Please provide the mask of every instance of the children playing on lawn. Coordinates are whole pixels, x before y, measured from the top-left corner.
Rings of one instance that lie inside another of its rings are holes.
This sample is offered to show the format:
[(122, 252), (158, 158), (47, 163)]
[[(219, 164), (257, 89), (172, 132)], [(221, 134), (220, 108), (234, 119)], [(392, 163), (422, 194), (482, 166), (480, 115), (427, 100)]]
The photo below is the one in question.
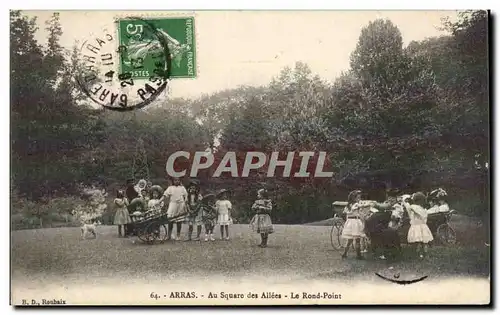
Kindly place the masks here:
[(229, 240), (229, 226), (232, 222), (231, 215), (232, 205), (228, 198), (227, 190), (223, 189), (217, 195), (218, 200), (217, 200), (215, 205), (216, 207), (218, 217), (217, 218), (217, 222), (220, 226), (221, 240)]
[(410, 200), (406, 199), (403, 204), (410, 218), (410, 227), (408, 232), (407, 239), (409, 244), (416, 244), (416, 251), (420, 258), (424, 258), (427, 253), (427, 249), (428, 243), (432, 241), (433, 239), (432, 233), (427, 225), (427, 218), (428, 214), (425, 208), (426, 198), (424, 194), (419, 192), (413, 194)]
[(261, 238), (261, 242), (258, 246), (263, 248), (267, 247), (268, 235), (274, 232), (274, 230), (271, 219), (270, 214), (272, 210), (272, 203), (268, 196), (266, 189), (260, 189), (257, 193), (257, 199), (252, 206), (252, 210), (256, 212), (250, 223), (250, 225), (254, 232), (260, 233)]

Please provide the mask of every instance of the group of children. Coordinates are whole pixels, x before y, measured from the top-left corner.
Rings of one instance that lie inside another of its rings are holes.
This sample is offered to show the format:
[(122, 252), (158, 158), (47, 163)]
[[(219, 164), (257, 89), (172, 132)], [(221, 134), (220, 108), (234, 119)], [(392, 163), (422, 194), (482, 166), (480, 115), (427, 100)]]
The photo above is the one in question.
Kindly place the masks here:
[[(141, 180), (135, 185), (129, 179), (127, 191), (119, 190), (114, 203), (116, 209), (114, 224), (118, 226), (119, 237), (131, 235), (131, 224), (135, 221), (151, 215), (162, 213), (166, 204), (166, 214), (169, 219), (167, 240), (181, 240), (182, 223), (188, 223), (188, 231), (186, 241), (200, 240), (203, 226), (205, 230), (205, 241), (214, 241), (214, 229), (217, 223), (220, 227), (220, 235), (222, 240), (229, 240), (229, 226), (233, 221), (231, 214), (233, 208), (232, 204), (228, 199), (228, 191), (223, 189), (215, 195), (209, 194), (203, 197), (199, 183), (195, 180), (191, 181), (186, 189), (179, 178), (173, 178), (172, 183), (164, 192), (159, 185), (152, 186), (148, 189), (146, 180)], [(257, 193), (257, 198), (251, 209), (256, 213), (251, 221), (250, 225), (253, 230), (261, 235), (261, 247), (267, 247), (268, 235), (274, 232), (272, 222), (269, 214), (272, 210), (272, 203), (264, 189), (260, 189)], [(172, 236), (175, 224), (177, 235)], [(196, 226), (196, 237), (192, 236)]]
[[(359, 189), (351, 192), (348, 197), (348, 203), (344, 210), (346, 217), (346, 221), (343, 228), (342, 236), (347, 242), (342, 258), (346, 258), (350, 247), (354, 244), (356, 254), (358, 259), (363, 259), (362, 252), (362, 243), (366, 240), (365, 225), (365, 221), (372, 213), (380, 211), (391, 211), (391, 219), (387, 227), (397, 230), (402, 224), (405, 214), (408, 216), (410, 225), (407, 236), (407, 242), (410, 244), (415, 244), (417, 254), (420, 258), (424, 258), (427, 253), (428, 244), (434, 239), (432, 233), (427, 224), (428, 214), (445, 213), (451, 210), (446, 202), (447, 193), (443, 189), (439, 188), (431, 192), (427, 196), (421, 192), (414, 193), (413, 195), (404, 195), (400, 197), (396, 197), (396, 193), (391, 193), (385, 202), (381, 203), (361, 200), (362, 193)], [(430, 208), (426, 210), (427, 204), (427, 199), (429, 199)], [(385, 259), (383, 255), (379, 258)]]

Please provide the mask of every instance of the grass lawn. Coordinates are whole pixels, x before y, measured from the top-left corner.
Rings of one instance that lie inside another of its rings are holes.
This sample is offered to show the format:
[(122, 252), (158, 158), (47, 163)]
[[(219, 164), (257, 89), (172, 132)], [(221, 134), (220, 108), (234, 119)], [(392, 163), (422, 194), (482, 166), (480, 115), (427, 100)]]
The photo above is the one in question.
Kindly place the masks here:
[[(275, 225), (276, 232), (270, 236), (268, 249), (256, 247), (260, 240), (257, 234), (250, 232), (248, 225), (235, 225), (230, 227), (231, 241), (193, 242), (172, 241), (157, 245), (133, 244), (131, 239), (118, 238), (116, 226), (98, 226), (98, 239), (80, 240), (80, 228), (59, 228), (13, 231), (11, 254), (13, 288), (28, 285), (39, 288), (49, 284), (63, 286), (80, 283), (104, 283), (105, 279), (121, 279), (138, 283), (155, 279), (186, 281), (222, 277), (226, 279), (262, 279), (254, 281), (281, 281), (286, 274), (286, 282), (315, 280), (350, 281), (355, 278), (376, 281), (375, 272), (394, 268), (408, 274), (425, 274), (434, 279), (442, 279), (460, 277), (487, 278), (489, 274), (489, 247), (483, 245), (461, 244), (451, 247), (436, 246), (430, 249), (429, 257), (423, 261), (413, 258), (410, 248), (405, 247), (401, 261), (393, 262), (376, 260), (368, 256), (364, 261), (355, 260), (353, 252), (347, 260), (342, 260), (339, 251), (333, 249), (330, 243), (330, 226), (289, 225)], [(183, 226), (184, 233), (188, 226)]]

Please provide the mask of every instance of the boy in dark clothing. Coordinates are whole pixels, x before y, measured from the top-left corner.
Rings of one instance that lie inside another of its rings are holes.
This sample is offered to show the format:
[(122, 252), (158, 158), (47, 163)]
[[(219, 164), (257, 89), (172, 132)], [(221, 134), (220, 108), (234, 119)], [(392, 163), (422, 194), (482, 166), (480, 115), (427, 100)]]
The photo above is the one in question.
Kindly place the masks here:
[[(134, 179), (128, 179), (127, 181), (127, 185), (125, 193), (129, 203), (134, 199), (138, 197), (139, 197), (139, 195), (135, 189), (134, 186)], [(131, 234), (132, 230), (129, 223), (128, 225), (125, 225), (125, 229), (124, 234), (128, 236)], [(129, 207), (129, 212), (132, 213), (131, 210)]]

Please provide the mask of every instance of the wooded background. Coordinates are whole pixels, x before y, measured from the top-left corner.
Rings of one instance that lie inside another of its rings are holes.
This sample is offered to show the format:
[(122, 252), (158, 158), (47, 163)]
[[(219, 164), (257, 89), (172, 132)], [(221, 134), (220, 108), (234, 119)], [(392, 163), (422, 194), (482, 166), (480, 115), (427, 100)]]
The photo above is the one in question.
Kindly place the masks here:
[(211, 149), (218, 161), (229, 150), (244, 154), (249, 151), (328, 151), (328, 168), (335, 173), (333, 178), (304, 179), (264, 178), (254, 171), (249, 178), (211, 178), (213, 169), (198, 173), (204, 192), (227, 187), (232, 190), (231, 200), (235, 207), (235, 219), (245, 223), (251, 216), (250, 205), (255, 198), (255, 191), (264, 185), (270, 190), (275, 206), (273, 220), (277, 223), (301, 223), (325, 219), (332, 216), (331, 202), (345, 199), (350, 189), (359, 188), (366, 190), (371, 198), (383, 199), (382, 192), (389, 187), (411, 192), (442, 187), (449, 192), (451, 206), (461, 213), (489, 218), (489, 109), (488, 14), (484, 11), (462, 12), (456, 22), (442, 21), (448, 35), (411, 43), (405, 48), (399, 29), (390, 20), (374, 20), (362, 29), (357, 46), (351, 56), (350, 69), (330, 82), (313, 74), (306, 63), (297, 62), (294, 68), (284, 68), (269, 84), (259, 87), (240, 87), (204, 96), (198, 99), (172, 99), (151, 105), (142, 110), (124, 113), (92, 108), (75, 84), (74, 75), (82, 70), (77, 48), (67, 52), (58, 42), (63, 31), (56, 12), (44, 26), (49, 32), (47, 46), (35, 41), (35, 33), (40, 24), (19, 11), (10, 11), (11, 89), (11, 211), (14, 228), (52, 226), (72, 221), (68, 215), (80, 200), (81, 185), (93, 185), (104, 188), (114, 197), (114, 190), (123, 187), (127, 178), (148, 178), (155, 184), (167, 186), (165, 164), (169, 155), (178, 150), (194, 152)]

